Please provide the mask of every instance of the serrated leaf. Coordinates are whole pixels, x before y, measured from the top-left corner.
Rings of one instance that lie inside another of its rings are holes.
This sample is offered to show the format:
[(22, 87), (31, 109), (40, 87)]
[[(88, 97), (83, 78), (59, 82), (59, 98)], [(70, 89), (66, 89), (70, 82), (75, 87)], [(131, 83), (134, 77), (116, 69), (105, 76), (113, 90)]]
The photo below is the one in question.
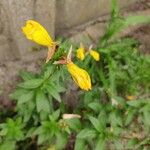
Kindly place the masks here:
[(40, 85), (41, 87), (41, 83), (42, 84), (44, 80), (42, 79), (31, 79), (33, 80), (28, 80), (24, 82), (19, 84), (18, 87), (24, 88), (27, 89), (34, 89), (39, 87)]
[(97, 135), (95, 130), (93, 129), (89, 129), (87, 128), (82, 130), (78, 133), (77, 138), (83, 139), (90, 138), (91, 138), (91, 139), (95, 137)]
[(39, 112), (43, 110), (44, 111), (49, 113), (50, 111), (50, 105), (48, 100), (44, 93), (40, 90), (38, 90), (36, 94), (36, 104), (37, 112)]

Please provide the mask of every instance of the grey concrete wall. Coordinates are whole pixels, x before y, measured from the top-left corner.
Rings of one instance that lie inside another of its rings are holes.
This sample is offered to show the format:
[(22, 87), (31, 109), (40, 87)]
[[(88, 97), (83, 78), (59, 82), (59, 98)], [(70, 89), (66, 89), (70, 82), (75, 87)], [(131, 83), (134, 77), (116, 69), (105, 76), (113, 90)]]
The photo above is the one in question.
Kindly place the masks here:
[[(57, 33), (61, 32), (61, 30), (75, 26), (80, 25), (89, 21), (92, 20), (96, 19), (98, 17), (102, 16), (107, 13), (110, 12), (111, 2), (111, 0), (57, 0), (56, 6), (57, 10), (56, 15), (56, 31)], [(124, 7), (136, 1), (137, 0), (118, 0), (120, 7)]]
[(55, 0), (0, 0), (0, 60), (10, 59), (15, 58), (27, 58), (33, 55), (37, 56), (37, 52), (35, 55), (34, 51), (32, 55), (31, 51), (34, 45), (33, 42), (28, 41), (22, 33), (21, 28), (21, 27), (25, 25), (26, 20), (30, 19), (34, 19), (38, 21), (43, 25), (44, 25), (51, 35), (54, 36), (55, 28)]
[[(58, 31), (63, 31), (64, 28), (69, 28), (86, 23), (87, 22), (105, 14), (109, 12), (110, 8), (110, 0), (0, 0), (0, 61), (15, 59), (15, 58), (28, 59), (38, 58), (42, 55), (47, 53), (41, 51), (37, 52), (31, 52), (34, 47), (38, 47), (38, 45), (33, 43), (25, 38), (21, 31), (21, 27), (25, 24), (26, 20), (30, 19), (34, 19), (38, 21), (47, 29), (50, 34), (54, 37), (56, 33), (61, 33)], [(120, 0), (120, 7), (126, 6), (132, 2), (137, 0)]]

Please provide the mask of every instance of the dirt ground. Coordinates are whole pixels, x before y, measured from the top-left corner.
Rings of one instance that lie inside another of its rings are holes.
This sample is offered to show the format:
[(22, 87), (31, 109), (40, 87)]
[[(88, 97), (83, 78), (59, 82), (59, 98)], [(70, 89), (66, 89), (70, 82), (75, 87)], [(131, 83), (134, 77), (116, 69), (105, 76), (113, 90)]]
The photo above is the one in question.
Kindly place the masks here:
[[(40, 68), (42, 61), (44, 64), (44, 59), (40, 59), (42, 60), (26, 62), (20, 60), (8, 61), (7, 61), (0, 63), (0, 106), (8, 107), (12, 106), (12, 104), (9, 98), (9, 95), (13, 90), (16, 86), (17, 83), (20, 79), (18, 75), (19, 71), (22, 70), (26, 70), (30, 71), (37, 72), (41, 69)], [(136, 39), (140, 42), (140, 51), (146, 54), (150, 54), (150, 25), (145, 25), (141, 26), (137, 29), (136, 30), (131, 32), (127, 35)], [(125, 9), (125, 11), (130, 12), (128, 11), (133, 12), (141, 10), (149, 10), (150, 12), (150, 0), (139, 0), (141, 1), (137, 2), (133, 5)], [(46, 54), (46, 51), (45, 52)]]

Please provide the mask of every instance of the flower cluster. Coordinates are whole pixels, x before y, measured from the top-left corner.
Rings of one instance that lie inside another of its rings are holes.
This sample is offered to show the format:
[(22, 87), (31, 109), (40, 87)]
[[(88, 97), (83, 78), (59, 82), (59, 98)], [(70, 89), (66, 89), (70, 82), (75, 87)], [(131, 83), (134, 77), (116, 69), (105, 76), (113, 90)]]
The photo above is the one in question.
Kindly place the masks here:
[[(53, 40), (50, 36), (46, 30), (42, 25), (37, 22), (32, 20), (29, 20), (25, 23), (27, 24), (23, 27), (22, 28), (23, 33), (26, 35), (27, 39), (31, 40), (41, 45), (48, 47), (48, 51), (47, 56), (46, 63), (51, 59), (55, 52), (57, 43), (53, 41)], [(74, 81), (81, 89), (86, 90), (86, 91), (91, 90), (91, 79), (87, 71), (79, 67), (75, 64), (73, 62), (71, 59), (71, 56), (72, 46), (68, 54), (67, 58), (63, 59), (65, 60), (60, 60), (54, 63), (55, 64), (66, 64), (68, 71), (71, 75)], [(85, 54), (90, 54), (96, 61), (99, 61), (99, 53), (94, 50), (93, 51), (90, 47), (89, 50), (87, 53), (85, 53), (85, 49), (83, 46), (79, 46), (81, 47), (77, 50), (77, 57), (82, 60), (86, 59), (85, 58)]]
[(92, 56), (95, 61), (99, 61), (100, 59), (100, 55), (96, 50), (92, 50), (92, 46), (89, 46), (91, 47), (87, 50), (85, 49), (82, 43), (81, 43), (79, 48), (77, 50), (77, 55), (76, 53), (77, 58), (81, 60), (82, 62), (84, 60), (86, 55), (88, 55), (88, 54)]

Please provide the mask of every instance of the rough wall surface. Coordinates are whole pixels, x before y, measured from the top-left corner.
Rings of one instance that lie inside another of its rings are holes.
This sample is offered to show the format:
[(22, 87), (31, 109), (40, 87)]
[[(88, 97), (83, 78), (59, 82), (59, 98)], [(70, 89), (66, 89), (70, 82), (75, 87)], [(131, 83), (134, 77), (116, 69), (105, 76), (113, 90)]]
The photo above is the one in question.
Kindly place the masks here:
[[(61, 29), (68, 28), (75, 26), (80, 25), (88, 21), (93, 20), (109, 12), (111, 4), (111, 0), (57, 0), (56, 6), (57, 10), (56, 17), (56, 29), (58, 33)], [(119, 2), (120, 7), (124, 7), (132, 3), (137, 0), (118, 0)]]
[[(0, 0), (0, 62), (6, 60), (10, 60), (18, 58), (31, 60), (43, 56), (45, 53), (45, 51), (32, 52), (33, 47), (39, 48), (38, 45), (32, 42), (28, 41), (22, 33), (21, 28), (25, 23), (26, 20), (30, 19), (34, 19), (38, 21), (47, 29), (49, 33), (53, 36), (60, 31), (63, 31), (64, 28), (70, 28), (79, 25), (83, 24), (91, 20), (93, 20), (109, 12), (110, 8), (110, 4), (111, 0)], [(122, 7), (127, 5), (136, 0), (119, 0)]]
[(5, 59), (10, 59), (10, 56), (13, 57), (19, 58), (28, 57), (28, 54), (31, 55), (31, 50), (33, 46), (33, 43), (27, 40), (23, 35), (21, 31), (21, 27), (25, 24), (25, 21), (29, 19), (33, 19), (37, 20), (46, 27), (49, 32), (52, 35), (54, 35), (55, 15), (55, 0), (5, 0), (1, 0), (0, 3), (0, 44), (1, 42), (0, 46), (0, 60)]

